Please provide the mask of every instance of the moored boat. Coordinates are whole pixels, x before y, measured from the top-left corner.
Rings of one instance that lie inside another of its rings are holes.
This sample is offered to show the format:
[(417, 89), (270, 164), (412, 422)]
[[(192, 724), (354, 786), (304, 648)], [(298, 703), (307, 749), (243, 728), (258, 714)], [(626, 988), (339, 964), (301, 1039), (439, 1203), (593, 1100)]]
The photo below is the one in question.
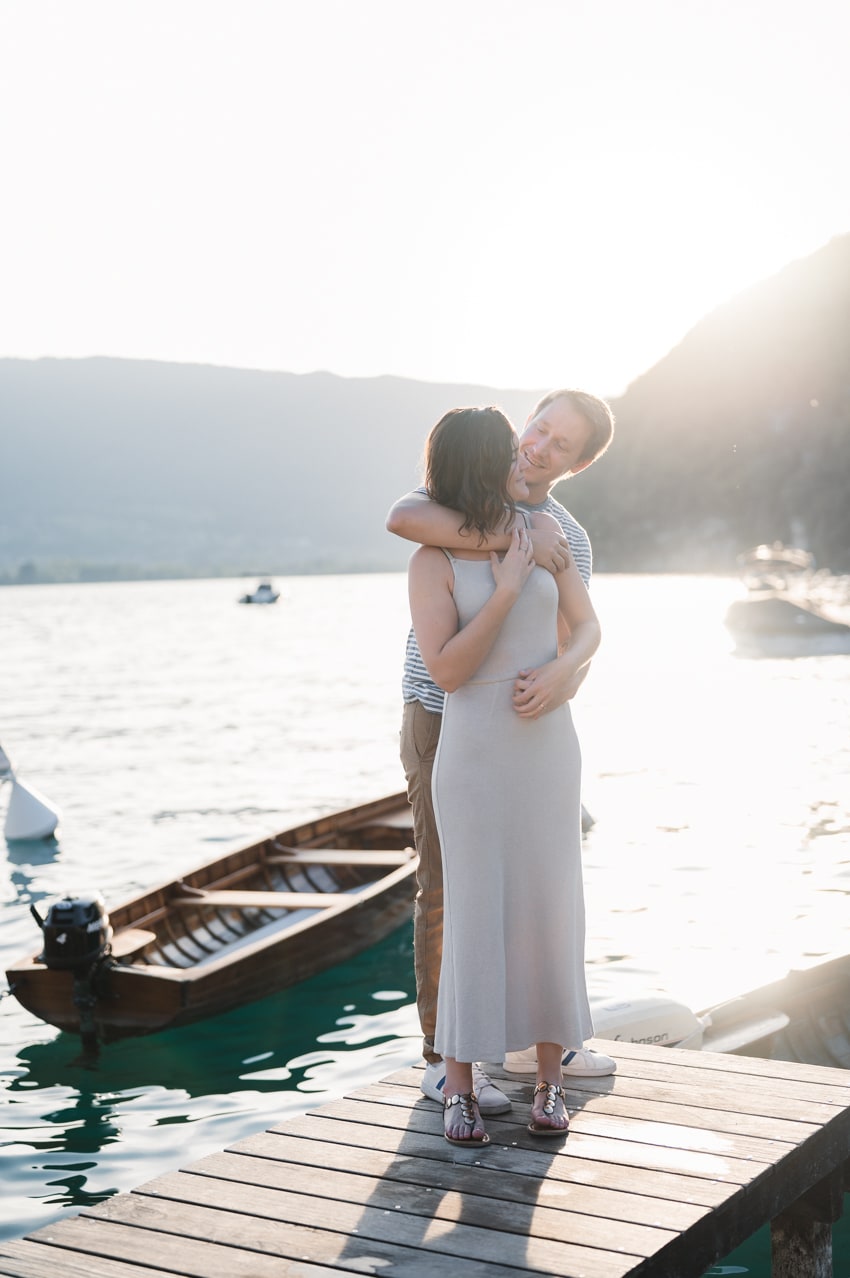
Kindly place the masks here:
[(741, 655), (789, 657), (850, 653), (850, 625), (823, 605), (819, 596), (824, 593), (823, 574), (814, 574), (814, 560), (809, 552), (776, 542), (771, 545), (762, 545), (738, 557), (742, 579), (747, 588), (747, 597), (733, 601), (727, 610), (725, 623)]
[(43, 949), (16, 962), (6, 971), (11, 993), (35, 1016), (61, 1029), (81, 1034), (88, 1044), (189, 1024), (285, 988), (360, 952), (405, 922), (413, 911), (415, 860), (409, 803), (404, 792), (302, 824), (217, 859), (107, 911), (97, 894), (71, 896), (52, 904), (45, 917), (35, 916), (42, 928)]
[[(699, 1051), (744, 1055), (850, 1069), (850, 955), (842, 955), (802, 969), (793, 970), (779, 980), (696, 1012), (675, 998), (659, 995), (591, 1000), (595, 1037), (613, 1042), (638, 1043)], [(534, 1048), (508, 1054), (503, 1064), (509, 1073), (533, 1073), (537, 1067)]]
[(253, 592), (245, 594), (240, 598), (239, 602), (243, 604), (274, 604), (279, 598), (279, 592), (275, 591), (270, 582), (265, 581), (260, 583)]
[(776, 541), (771, 544), (762, 544), (738, 556), (737, 561), (742, 579), (747, 587), (752, 590), (786, 591), (794, 584), (810, 577), (814, 570), (814, 558), (810, 552)]

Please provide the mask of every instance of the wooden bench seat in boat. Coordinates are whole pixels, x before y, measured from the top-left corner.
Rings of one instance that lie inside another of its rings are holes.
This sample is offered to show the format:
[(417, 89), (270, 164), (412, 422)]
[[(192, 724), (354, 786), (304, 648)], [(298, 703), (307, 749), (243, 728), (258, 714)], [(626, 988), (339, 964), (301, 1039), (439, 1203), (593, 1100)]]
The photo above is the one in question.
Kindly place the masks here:
[(313, 849), (291, 848), (275, 843), (276, 853), (265, 858), (268, 864), (291, 864), (295, 863), (325, 865), (350, 865), (355, 867), (372, 866), (394, 867), (406, 864), (416, 855), (413, 849), (397, 850), (371, 850), (367, 851), (338, 849)]
[(347, 893), (319, 892), (311, 893), (265, 890), (261, 891), (241, 890), (193, 890), (192, 894), (170, 898), (169, 905), (178, 908), (203, 907), (224, 907), (240, 909), (260, 908), (293, 909), (305, 908), (320, 909), (351, 903), (351, 895)]
[(125, 959), (133, 956), (149, 944), (157, 940), (156, 934), (149, 930), (138, 928), (126, 928), (115, 931), (111, 943), (111, 952), (113, 957), (117, 959)]

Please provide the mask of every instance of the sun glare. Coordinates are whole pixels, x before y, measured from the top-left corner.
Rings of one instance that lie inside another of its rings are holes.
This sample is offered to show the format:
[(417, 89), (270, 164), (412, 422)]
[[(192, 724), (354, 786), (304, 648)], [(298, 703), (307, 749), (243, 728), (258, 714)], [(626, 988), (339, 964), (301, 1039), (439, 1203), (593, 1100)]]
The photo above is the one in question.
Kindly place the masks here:
[(738, 291), (847, 229), (850, 175), (839, 163), (850, 94), (838, 50), (846, 46), (848, 19), (840, 8), (778, 13), (764, 2), (701, 14), (665, 0), (593, 7), (532, 2), (519, 11), (465, 0), (453, 9), (451, 41), (438, 11), (427, 22), (386, 0), (370, 0), (364, 11), (341, 4), (299, 10), (297, 27), (285, 7), (260, 3), (238, 11), (220, 0), (171, 6), (86, 0), (70, 9), (55, 6), (47, 29), (34, 5), (4, 12), (0, 59), (0, 108), (17, 121), (6, 151), (5, 241), (16, 248), (5, 264), (0, 354), (21, 356), (104, 354), (362, 375), (387, 374), (504, 386), (542, 386), (565, 375), (611, 395), (667, 352), (702, 315)]

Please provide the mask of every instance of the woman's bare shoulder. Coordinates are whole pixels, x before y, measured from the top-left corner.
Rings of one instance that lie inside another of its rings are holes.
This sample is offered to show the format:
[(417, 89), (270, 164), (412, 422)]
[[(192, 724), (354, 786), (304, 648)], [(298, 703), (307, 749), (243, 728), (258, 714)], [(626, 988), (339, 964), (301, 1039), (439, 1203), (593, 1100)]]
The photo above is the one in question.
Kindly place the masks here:
[(448, 562), (447, 557), (444, 551), (437, 547), (426, 545), (420, 545), (412, 554), (409, 561), (411, 564), (415, 562), (430, 563), (436, 564)]
[(413, 553), (409, 560), (409, 571), (416, 575), (433, 579), (449, 571), (449, 561), (444, 551), (437, 547), (421, 545)]

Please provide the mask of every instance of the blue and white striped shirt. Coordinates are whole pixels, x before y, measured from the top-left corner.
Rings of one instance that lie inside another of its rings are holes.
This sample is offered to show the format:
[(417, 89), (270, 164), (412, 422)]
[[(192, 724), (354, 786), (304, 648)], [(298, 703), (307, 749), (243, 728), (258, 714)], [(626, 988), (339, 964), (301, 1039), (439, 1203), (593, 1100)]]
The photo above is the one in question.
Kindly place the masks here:
[[(402, 689), (404, 702), (420, 701), (425, 708), (435, 713), (443, 713), (445, 693), (432, 680), (424, 664), (412, 627), (407, 640)], [(585, 530), (559, 502), (549, 495), (544, 502), (536, 505), (517, 503), (518, 507), (531, 513), (543, 512), (554, 516), (562, 527), (578, 570), (585, 584), (589, 585), (592, 568), (592, 556), (590, 540)]]

